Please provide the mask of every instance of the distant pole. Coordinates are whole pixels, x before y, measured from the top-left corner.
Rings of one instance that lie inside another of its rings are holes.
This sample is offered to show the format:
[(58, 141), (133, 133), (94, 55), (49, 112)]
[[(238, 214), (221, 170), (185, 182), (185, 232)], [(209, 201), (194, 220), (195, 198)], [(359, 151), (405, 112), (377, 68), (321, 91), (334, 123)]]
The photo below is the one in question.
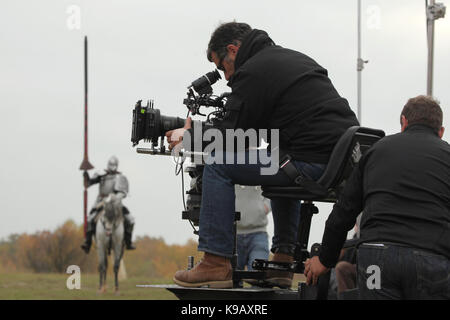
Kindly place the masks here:
[(361, 125), (362, 122), (362, 101), (361, 103), (362, 97), (362, 71), (364, 68), (364, 63), (367, 63), (368, 61), (363, 60), (361, 56), (361, 0), (358, 0), (357, 3), (357, 117)]
[[(87, 36), (85, 36), (84, 41), (84, 157), (79, 169), (86, 172), (94, 167), (91, 164), (88, 159), (88, 61), (88, 57), (87, 53), (88, 47)], [(83, 207), (84, 229), (84, 236), (86, 236), (87, 226), (87, 209), (88, 195), (87, 190), (88, 186), (85, 180), (84, 183), (84, 191), (83, 195), (84, 199)]]
[(445, 16), (445, 6), (441, 3), (435, 3), (435, 0), (431, 0), (429, 5), (427, 0), (426, 1), (426, 8), (427, 30), (427, 40), (428, 50), (427, 73), (427, 95), (432, 97), (433, 87), (434, 51), (434, 21)]

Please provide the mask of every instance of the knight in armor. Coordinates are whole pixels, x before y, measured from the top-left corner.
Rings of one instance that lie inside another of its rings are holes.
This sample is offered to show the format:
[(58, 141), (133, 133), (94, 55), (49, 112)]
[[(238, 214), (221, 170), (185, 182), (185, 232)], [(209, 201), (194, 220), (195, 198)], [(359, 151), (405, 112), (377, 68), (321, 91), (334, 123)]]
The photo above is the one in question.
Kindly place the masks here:
[[(94, 184), (99, 184), (99, 192), (96, 201), (89, 214), (88, 218), (88, 222), (85, 241), (80, 247), (88, 254), (92, 243), (92, 237), (95, 233), (96, 227), (96, 217), (99, 212), (97, 211), (98, 205), (104, 198), (108, 197), (109, 194), (114, 193), (122, 199), (126, 197), (128, 192), (128, 180), (121, 172), (117, 171), (118, 167), (118, 161), (117, 157), (113, 156), (108, 161), (106, 170), (101, 173), (95, 173), (91, 179), (86, 171), (83, 173), (84, 177), (84, 182), (88, 187)], [(124, 227), (125, 231), (124, 238), (125, 245), (128, 250), (132, 250), (136, 248), (132, 243), (132, 233), (134, 225), (134, 218), (126, 207), (122, 205), (122, 210), (124, 217)]]

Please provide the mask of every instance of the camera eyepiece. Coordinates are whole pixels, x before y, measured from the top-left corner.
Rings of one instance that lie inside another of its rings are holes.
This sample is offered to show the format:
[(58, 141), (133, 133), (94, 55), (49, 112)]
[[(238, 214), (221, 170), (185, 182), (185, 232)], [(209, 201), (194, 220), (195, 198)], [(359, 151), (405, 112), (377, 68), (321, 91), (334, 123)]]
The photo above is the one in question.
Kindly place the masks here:
[(214, 69), (216, 70), (207, 73), (191, 83), (191, 85), (187, 88), (193, 88), (197, 93), (201, 95), (204, 94), (208, 94), (212, 93), (212, 89), (211, 86), (218, 81), (221, 77), (217, 69)]

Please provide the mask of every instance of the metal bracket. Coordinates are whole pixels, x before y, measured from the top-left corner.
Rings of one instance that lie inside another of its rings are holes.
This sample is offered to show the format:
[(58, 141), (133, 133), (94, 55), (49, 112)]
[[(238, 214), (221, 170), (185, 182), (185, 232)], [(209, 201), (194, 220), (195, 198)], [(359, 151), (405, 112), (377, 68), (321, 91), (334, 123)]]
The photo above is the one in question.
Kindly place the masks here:
[(436, 3), (428, 5), (427, 10), (427, 19), (430, 20), (436, 20), (440, 18), (444, 18), (445, 17), (446, 9), (445, 5), (442, 3)]
[(357, 61), (357, 71), (362, 71), (364, 68), (364, 64), (369, 62), (369, 60), (363, 60), (362, 58), (358, 58)]

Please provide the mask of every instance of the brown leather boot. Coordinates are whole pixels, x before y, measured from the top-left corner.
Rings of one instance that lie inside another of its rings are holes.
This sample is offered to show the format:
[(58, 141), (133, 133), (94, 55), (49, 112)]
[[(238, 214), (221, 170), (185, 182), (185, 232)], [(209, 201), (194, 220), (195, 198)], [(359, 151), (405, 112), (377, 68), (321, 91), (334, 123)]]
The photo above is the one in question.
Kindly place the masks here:
[(173, 281), (177, 284), (184, 287), (196, 287), (207, 286), (211, 288), (232, 288), (233, 285), (232, 280), (232, 269), (230, 259), (208, 253), (205, 253), (200, 262), (195, 265), (195, 267), (190, 270), (185, 270), (177, 271), (174, 276)]
[[(281, 288), (289, 288), (292, 286), (293, 272), (285, 271), (271, 270), (266, 271), (266, 277), (265, 282), (266, 282), (274, 286), (277, 286)], [(281, 262), (285, 262), (292, 263), (293, 261), (293, 257), (289, 255), (282, 253), (275, 253), (271, 261)]]

